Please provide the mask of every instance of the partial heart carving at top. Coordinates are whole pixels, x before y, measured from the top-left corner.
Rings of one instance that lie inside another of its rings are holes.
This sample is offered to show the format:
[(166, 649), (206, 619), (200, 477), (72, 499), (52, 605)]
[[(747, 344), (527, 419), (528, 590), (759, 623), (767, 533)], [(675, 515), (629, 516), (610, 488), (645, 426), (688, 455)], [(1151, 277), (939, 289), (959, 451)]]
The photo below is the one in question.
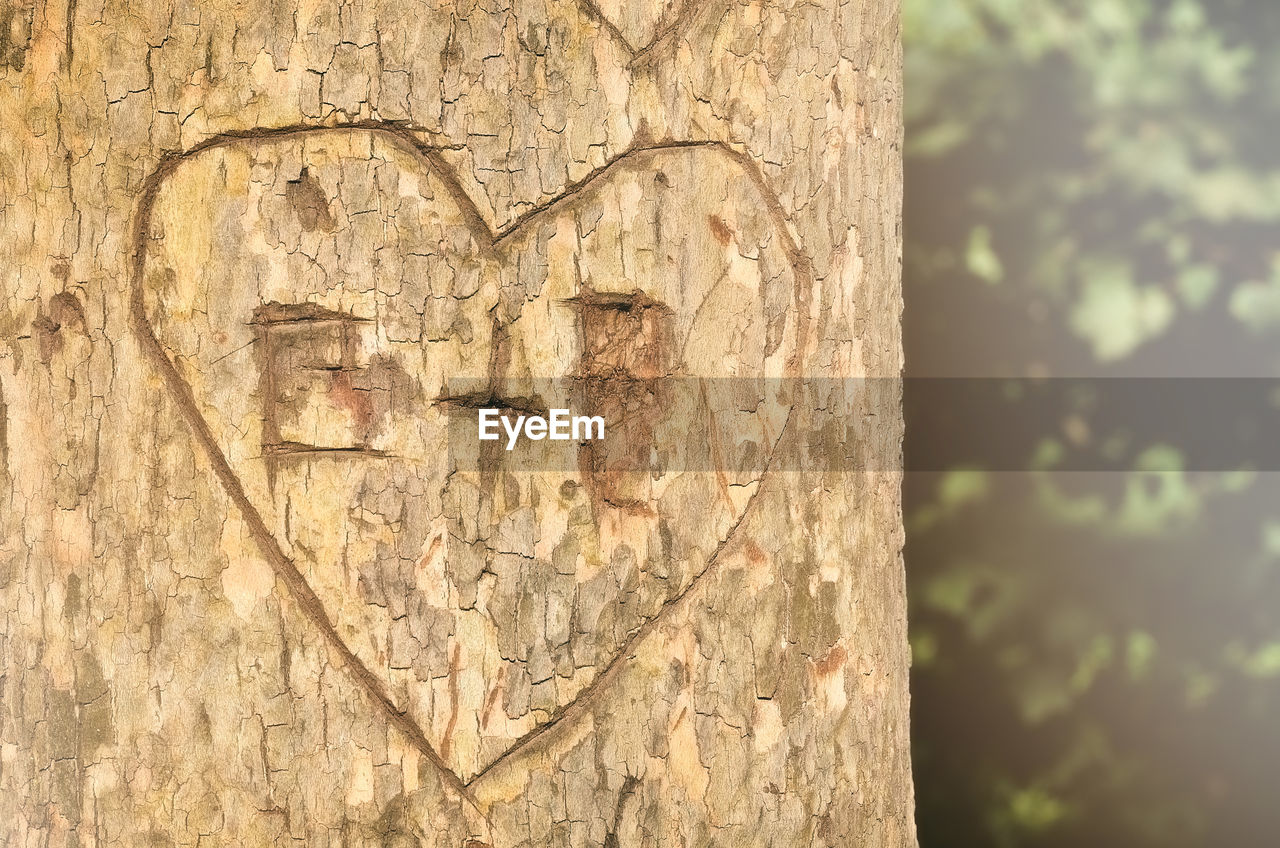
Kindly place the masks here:
[(634, 60), (648, 53), (661, 41), (674, 34), (687, 24), (700, 7), (694, 0), (577, 0), (579, 7), (586, 16), (600, 24), (627, 52)]
[[(623, 506), (584, 474), (486, 487), (440, 464), (445, 433), (432, 405), (446, 378), (461, 374), (487, 380), (493, 397), (529, 378), (573, 373), (593, 334), (628, 322), (640, 307), (663, 300), (664, 375), (793, 375), (806, 339), (811, 268), (789, 233), (784, 211), (751, 158), (718, 141), (663, 142), (634, 147), (503, 229), (491, 231), (441, 153), (399, 125), (371, 122), (337, 127), (284, 127), (219, 135), (165, 159), (145, 181), (134, 222), (131, 314), (135, 334), (268, 564), (372, 702), (438, 770), (447, 786), (463, 799), (493, 769), (585, 714), (659, 622), (678, 611), (718, 562), (755, 501), (767, 472), (727, 484), (723, 472), (650, 485)], [(625, 613), (573, 607), (573, 624), (527, 620), (513, 604), (534, 585), (551, 596), (613, 598), (619, 582), (638, 582)], [(661, 213), (670, 202), (699, 211), (705, 229), (673, 233)], [(649, 533), (673, 506), (701, 505), (697, 524)], [(580, 310), (616, 304), (631, 317), (586, 327)], [(787, 415), (754, 438), (769, 457), (788, 429)], [(735, 303), (737, 323), (704, 319), (702, 304)], [(463, 673), (480, 696), (470, 706), (457, 690)], [(230, 391), (251, 371), (260, 377), (255, 389)], [(482, 632), (494, 650), (480, 652), (466, 634)], [(262, 404), (280, 402), (283, 417), (262, 414)], [(335, 568), (336, 550), (359, 574)], [(449, 692), (432, 691), (432, 680), (448, 680)]]

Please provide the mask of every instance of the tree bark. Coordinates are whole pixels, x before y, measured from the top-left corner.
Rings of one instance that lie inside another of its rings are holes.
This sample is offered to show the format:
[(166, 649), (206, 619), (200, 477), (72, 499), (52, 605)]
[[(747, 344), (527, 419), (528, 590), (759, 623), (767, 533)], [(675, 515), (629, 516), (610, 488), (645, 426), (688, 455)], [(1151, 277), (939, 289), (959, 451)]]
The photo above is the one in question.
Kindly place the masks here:
[[(0, 476), (5, 506), (0, 514), (0, 843), (69, 845), (788, 846), (913, 846), (898, 396), (841, 379), (900, 377), (901, 64), (897, 2), (414, 2), (14, 0), (0, 15)], [(515, 469), (500, 446), (461, 446), (458, 427), (482, 405), (530, 411), (552, 402), (549, 380), (586, 388), (573, 398), (625, 427), (609, 441), (575, 447), (577, 464)], [(664, 449), (706, 441), (710, 464), (647, 474), (624, 463), (647, 440)], [(783, 397), (746, 415), (707, 399), (707, 385)], [(705, 415), (679, 420), (673, 379), (698, 388)], [(858, 456), (857, 468), (805, 461), (822, 453)]]

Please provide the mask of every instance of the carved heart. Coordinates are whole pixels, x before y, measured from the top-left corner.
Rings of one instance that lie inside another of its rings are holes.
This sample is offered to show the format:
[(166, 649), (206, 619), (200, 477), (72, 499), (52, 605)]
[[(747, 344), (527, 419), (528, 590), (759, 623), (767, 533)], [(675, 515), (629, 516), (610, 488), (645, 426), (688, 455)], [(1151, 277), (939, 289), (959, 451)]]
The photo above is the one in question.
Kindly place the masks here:
[(580, 7), (587, 16), (596, 18), (614, 35), (633, 56), (644, 53), (651, 49), (656, 41), (679, 28), (695, 8), (691, 0), (578, 0)]
[[(806, 281), (761, 180), (743, 159), (715, 143), (670, 145), (633, 151), (502, 232), (491, 233), (441, 158), (402, 130), (362, 126), (217, 138), (159, 168), (140, 203), (136, 251), (134, 316), (140, 338), (188, 418), (201, 447), (277, 573), (378, 705), (461, 789), (563, 716), (615, 666), (670, 600), (687, 592), (740, 520), (758, 484), (758, 470), (614, 475), (569, 469), (528, 472), (471, 470), (450, 454), (448, 416), (461, 402), (449, 387), (464, 378), (498, 399), (524, 396), (534, 379), (599, 372), (653, 380), (666, 375), (780, 377), (799, 333), (784, 318)], [(749, 440), (770, 451), (784, 422), (749, 412), (710, 409), (695, 424), (725, 443)]]

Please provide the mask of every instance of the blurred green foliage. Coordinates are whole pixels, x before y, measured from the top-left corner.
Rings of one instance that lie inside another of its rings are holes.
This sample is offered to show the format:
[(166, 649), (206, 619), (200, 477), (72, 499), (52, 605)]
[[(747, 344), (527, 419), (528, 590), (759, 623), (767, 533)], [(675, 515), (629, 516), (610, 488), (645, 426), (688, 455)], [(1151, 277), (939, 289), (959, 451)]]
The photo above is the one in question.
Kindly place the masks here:
[[(1280, 808), (1271, 797), (1280, 780), (1280, 480), (1268, 473), (1183, 472), (1178, 444), (1142, 443), (1086, 416), (1063, 421), (1027, 459), (1028, 472), (996, 473), (977, 468), (907, 475), (907, 562), (912, 604), (913, 726), (922, 846), (1243, 846), (1275, 844)], [(906, 84), (906, 342), (909, 376), (1280, 376), (1280, 49), (1280, 3), (1252, 0), (905, 0)], [(1065, 473), (1052, 470), (1071, 451), (1118, 451), (1128, 458), (1132, 473)]]

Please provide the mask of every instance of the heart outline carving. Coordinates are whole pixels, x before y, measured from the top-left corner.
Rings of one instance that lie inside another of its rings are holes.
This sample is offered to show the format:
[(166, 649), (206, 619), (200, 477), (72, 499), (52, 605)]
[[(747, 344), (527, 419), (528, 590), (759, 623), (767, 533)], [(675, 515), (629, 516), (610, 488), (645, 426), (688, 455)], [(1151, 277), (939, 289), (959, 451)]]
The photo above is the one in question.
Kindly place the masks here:
[(637, 63), (662, 42), (688, 25), (703, 5), (692, 0), (680, 0), (676, 3), (674, 12), (664, 24), (663, 18), (668, 16), (660, 16), (654, 23), (651, 31), (644, 33), (642, 38), (629, 37), (624, 30), (625, 24), (619, 24), (614, 18), (604, 11), (596, 0), (577, 0), (578, 6), (584, 16), (598, 24), (624, 51), (630, 58), (631, 65)]
[[(808, 327), (807, 303), (803, 296), (811, 287), (811, 268), (791, 236), (783, 209), (753, 161), (721, 141), (669, 141), (633, 147), (503, 228), (491, 229), (437, 148), (422, 142), (408, 127), (395, 123), (370, 121), (332, 126), (297, 126), (255, 129), (212, 136), (187, 150), (167, 155), (145, 180), (138, 202), (132, 234), (131, 326), (144, 355), (158, 371), (228, 496), (238, 509), (263, 557), (360, 686), (394, 727), (435, 767), (448, 791), (479, 808), (471, 787), (556, 728), (572, 724), (616, 678), (643, 639), (676, 610), (714, 568), (751, 509), (764, 485), (757, 488), (700, 569), (692, 574), (683, 588), (629, 633), (621, 645), (573, 698), (556, 708), (547, 720), (533, 727), (467, 780), (443, 760), (421, 725), (389, 696), (383, 680), (353, 651), (339, 632), (321, 600), (292, 559), (286, 554), (248, 494), (199, 407), (191, 387), (162, 346), (145, 311), (144, 276), (152, 215), (161, 187), (181, 164), (204, 152), (246, 141), (284, 139), (310, 134), (361, 131), (382, 136), (423, 163), (446, 187), (478, 245), (489, 250), (559, 209), (574, 196), (619, 166), (680, 148), (706, 148), (736, 164), (758, 189), (792, 270), (800, 312), (796, 347), (788, 367), (795, 372)], [(774, 444), (775, 449), (790, 429), (794, 416), (789, 414)], [(760, 479), (763, 485), (775, 450), (771, 452)]]

